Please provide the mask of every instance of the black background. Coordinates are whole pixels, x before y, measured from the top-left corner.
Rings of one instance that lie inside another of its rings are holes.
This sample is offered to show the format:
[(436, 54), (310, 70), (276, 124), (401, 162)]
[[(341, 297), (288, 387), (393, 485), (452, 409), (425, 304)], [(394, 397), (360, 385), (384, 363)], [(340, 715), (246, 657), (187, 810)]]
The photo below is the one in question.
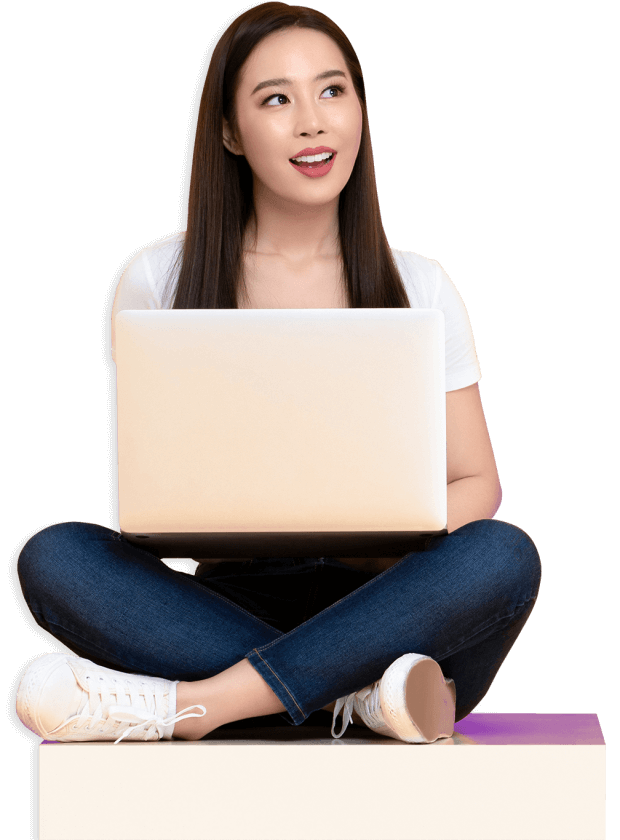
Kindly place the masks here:
[[(5, 603), (12, 617), (6, 648), (10, 655), (5, 714), (20, 756), (26, 755), (27, 811), (36, 824), (37, 740), (15, 717), (15, 694), (23, 672), (36, 656), (62, 648), (34, 625), (22, 601), (14, 566), (22, 546), (38, 531), (58, 522), (83, 521), (117, 528), (115, 370), (110, 354), (110, 316), (116, 286), (127, 263), (144, 247), (186, 228), (187, 191), (198, 102), (211, 53), (223, 31), (248, 5), (211, 5), (198, 21), (189, 14), (125, 19), (123, 14), (82, 19), (52, 10), (41, 16), (27, 48), (28, 70), (12, 88), (17, 101), (13, 124), (17, 166), (8, 173), (17, 183), (13, 220), (16, 269), (5, 276), (9, 434), (5, 437), (10, 476), (5, 535)], [(572, 512), (559, 501), (565, 476), (560, 471), (561, 398), (554, 373), (556, 327), (548, 303), (564, 280), (557, 268), (552, 236), (561, 198), (554, 182), (552, 130), (556, 101), (548, 98), (556, 73), (536, 29), (524, 31), (524, 41), (504, 29), (482, 36), (474, 18), (431, 20), (413, 15), (396, 27), (393, 13), (354, 14), (335, 5), (320, 8), (345, 30), (360, 59), (364, 73), (378, 192), (384, 229), (391, 246), (439, 260), (453, 280), (467, 305), (482, 369), (481, 394), (505, 496), (496, 518), (516, 524), (532, 537), (542, 558), (543, 576), (537, 607), (477, 712), (586, 712), (598, 709), (600, 697), (590, 679), (570, 680), (575, 645), (583, 642), (584, 624), (573, 617), (575, 577), (572, 565), (580, 544), (566, 535)], [(579, 593), (587, 599), (587, 581), (581, 580)]]

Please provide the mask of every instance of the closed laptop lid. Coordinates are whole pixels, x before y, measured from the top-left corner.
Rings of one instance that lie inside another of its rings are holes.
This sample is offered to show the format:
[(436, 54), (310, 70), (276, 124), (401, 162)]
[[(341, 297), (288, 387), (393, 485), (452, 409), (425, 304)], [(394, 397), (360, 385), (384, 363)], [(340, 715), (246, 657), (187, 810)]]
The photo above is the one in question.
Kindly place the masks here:
[(242, 557), (268, 546), (259, 540), (253, 552), (253, 535), (339, 534), (338, 553), (352, 555), (360, 556), (360, 540), (350, 536), (437, 533), (446, 527), (445, 357), (443, 313), (427, 309), (221, 309), (205, 310), (121, 311), (116, 318), (119, 487), (119, 518), (122, 532), (143, 539), (157, 535), (193, 535), (201, 544), (201, 556), (226, 556), (221, 544), (209, 546), (209, 534), (244, 537)]

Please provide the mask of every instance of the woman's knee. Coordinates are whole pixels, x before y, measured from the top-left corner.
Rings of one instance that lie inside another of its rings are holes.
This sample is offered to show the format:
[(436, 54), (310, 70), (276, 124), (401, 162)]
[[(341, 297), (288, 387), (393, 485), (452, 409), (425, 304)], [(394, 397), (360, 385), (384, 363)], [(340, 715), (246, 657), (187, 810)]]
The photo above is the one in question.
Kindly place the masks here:
[(34, 589), (50, 589), (57, 580), (65, 580), (75, 572), (75, 565), (79, 560), (87, 555), (87, 544), (94, 539), (101, 539), (102, 534), (114, 533), (101, 526), (87, 523), (69, 522), (56, 524), (45, 528), (31, 537), (25, 544), (20, 553), (17, 564), (18, 575), (24, 594)]
[(501, 576), (512, 589), (517, 588), (530, 598), (536, 597), (541, 582), (541, 563), (539, 554), (533, 541), (526, 532), (514, 525), (500, 520), (486, 519), (469, 523), (458, 531), (469, 531), (474, 539), (480, 540), (479, 555), (481, 562), (484, 557), (490, 566), (501, 571)]
[(537, 549), (532, 539), (526, 532), (514, 525), (500, 520), (488, 520), (495, 523), (498, 530), (501, 530), (508, 555), (513, 561), (513, 568), (522, 583), (530, 585), (533, 598), (538, 594), (541, 578), (541, 560)]

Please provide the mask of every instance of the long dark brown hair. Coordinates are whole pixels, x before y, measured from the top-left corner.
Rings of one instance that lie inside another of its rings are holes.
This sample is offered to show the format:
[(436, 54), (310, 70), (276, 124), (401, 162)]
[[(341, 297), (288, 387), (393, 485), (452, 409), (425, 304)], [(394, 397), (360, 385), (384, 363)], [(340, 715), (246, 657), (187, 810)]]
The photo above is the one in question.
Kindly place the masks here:
[(237, 308), (243, 281), (243, 236), (253, 209), (253, 175), (245, 157), (232, 154), (223, 145), (223, 117), (227, 120), (234, 136), (237, 132), (234, 98), (240, 71), (254, 48), (270, 33), (293, 27), (311, 28), (329, 36), (342, 52), (361, 106), (363, 122), (360, 147), (350, 178), (340, 194), (338, 210), (342, 273), (349, 307), (409, 307), (409, 301), (386, 238), (380, 215), (367, 113), (364, 82), (359, 60), (349, 40), (336, 24), (323, 14), (313, 9), (270, 1), (244, 12), (227, 29), (214, 48), (201, 99), (194, 149), (190, 184), (187, 229), (169, 276), (168, 293), (172, 296), (172, 284), (176, 281), (173, 308)]

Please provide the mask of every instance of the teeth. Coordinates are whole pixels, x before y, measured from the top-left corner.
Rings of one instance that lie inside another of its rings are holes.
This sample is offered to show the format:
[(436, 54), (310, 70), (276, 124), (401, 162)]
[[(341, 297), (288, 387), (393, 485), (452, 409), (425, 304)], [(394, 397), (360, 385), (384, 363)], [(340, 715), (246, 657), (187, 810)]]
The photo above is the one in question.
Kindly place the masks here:
[(327, 159), (331, 157), (333, 153), (327, 153), (327, 152), (311, 156), (304, 156), (297, 158), (291, 159), (297, 162), (307, 162), (305, 163), (315, 162)]

